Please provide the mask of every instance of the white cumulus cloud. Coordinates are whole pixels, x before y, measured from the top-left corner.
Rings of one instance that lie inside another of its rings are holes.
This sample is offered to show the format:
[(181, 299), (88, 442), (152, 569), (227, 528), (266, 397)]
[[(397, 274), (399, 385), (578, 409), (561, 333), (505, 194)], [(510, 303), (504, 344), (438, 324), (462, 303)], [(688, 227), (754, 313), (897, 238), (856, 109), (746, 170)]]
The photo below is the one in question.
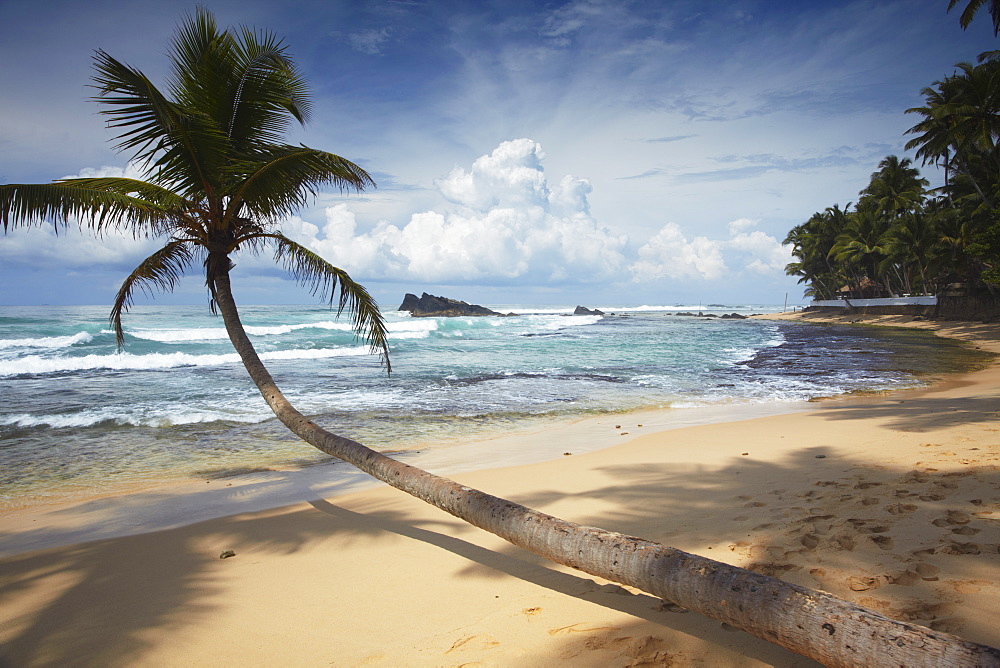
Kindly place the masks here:
[(754, 228), (759, 221), (743, 218), (728, 223), (729, 239), (710, 239), (701, 235), (689, 240), (678, 224), (670, 222), (666, 224), (637, 251), (638, 259), (630, 266), (635, 282), (662, 279), (694, 279), (715, 280), (731, 273), (749, 272), (762, 275), (783, 275), (784, 268), (792, 259), (790, 246), (784, 246), (774, 237)]
[(457, 168), (435, 183), (446, 200), (455, 206), (446, 210), (415, 213), (402, 227), (383, 221), (367, 232), (359, 233), (356, 217), (344, 203), (325, 209), (326, 224), (321, 231), (296, 222), (285, 231), (335, 264), (361, 277), (437, 282), (489, 280), (539, 282), (572, 280), (581, 283), (617, 277), (626, 263), (624, 252), (628, 238), (610, 232), (591, 217), (587, 197), (592, 188), (587, 180), (567, 175), (550, 187), (542, 166), (544, 154), (539, 144), (526, 138), (501, 143), (493, 152), (476, 160), (469, 171)]
[(701, 278), (711, 280), (721, 277), (726, 268), (720, 243), (701, 236), (688, 240), (679, 226), (672, 222), (664, 225), (651, 239), (638, 249), (638, 260), (631, 265), (634, 281), (645, 281), (661, 279)]

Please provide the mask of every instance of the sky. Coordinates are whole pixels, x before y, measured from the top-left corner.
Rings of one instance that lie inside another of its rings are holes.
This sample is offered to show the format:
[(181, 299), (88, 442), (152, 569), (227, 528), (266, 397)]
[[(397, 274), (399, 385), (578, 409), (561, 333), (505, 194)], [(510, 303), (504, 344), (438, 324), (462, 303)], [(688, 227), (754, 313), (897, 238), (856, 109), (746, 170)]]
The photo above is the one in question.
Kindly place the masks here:
[[(221, 25), (261, 27), (282, 36), (313, 89), (311, 123), (290, 133), (289, 140), (342, 155), (369, 170), (378, 187), (359, 194), (325, 191), (281, 229), (363, 283), (384, 308), (395, 308), (407, 292), (436, 294), (476, 303), (609, 306), (696, 304), (802, 303), (803, 286), (784, 272), (790, 249), (781, 243), (791, 228), (832, 204), (850, 204), (886, 155), (909, 156), (906, 131), (919, 120), (904, 110), (923, 104), (921, 90), (951, 73), (955, 64), (999, 47), (985, 9), (965, 32), (945, 0), (660, 0), (582, 0), (539, 2), (508, 0), (320, 0), (316, 1), (202, 0)], [(90, 88), (93, 52), (100, 48), (161, 84), (167, 71), (166, 53), (177, 24), (196, 4), (171, 0), (0, 1), (0, 183), (39, 183), (76, 175), (139, 175), (127, 156), (115, 152)], [(0, 232), (0, 305), (110, 304), (124, 276), (166, 240), (56, 232), (50, 226)], [(237, 256), (233, 290), (242, 304), (316, 303), (266, 256)], [(155, 304), (206, 303), (205, 285), (195, 271), (169, 295), (156, 295)], [(942, 176), (929, 165), (923, 174), (936, 186)]]

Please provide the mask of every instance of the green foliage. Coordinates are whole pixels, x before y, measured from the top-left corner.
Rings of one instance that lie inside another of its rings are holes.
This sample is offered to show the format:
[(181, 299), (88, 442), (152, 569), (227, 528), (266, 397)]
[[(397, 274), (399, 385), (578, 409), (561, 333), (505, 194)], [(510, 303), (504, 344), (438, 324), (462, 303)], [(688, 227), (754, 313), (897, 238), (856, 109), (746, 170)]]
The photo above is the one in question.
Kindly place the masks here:
[[(960, 16), (960, 24), (963, 29), (967, 29), (978, 10), (987, 5), (987, 0), (967, 0), (966, 6)], [(989, 12), (991, 16), (995, 37), (1000, 31), (1000, 0), (988, 0)], [(958, 4), (960, 0), (949, 0), (948, 10), (949, 12)]]
[(74, 221), (99, 234), (113, 229), (139, 236), (167, 237), (164, 247), (143, 261), (125, 280), (114, 302), (111, 319), (120, 346), (123, 341), (121, 314), (129, 309), (135, 292), (171, 291), (195, 259), (201, 256), (213, 308), (217, 281), (230, 272), (235, 254), (273, 248), (276, 259), (315, 295), (352, 312), (355, 332), (366, 337), (388, 367), (387, 329), (375, 302), (366, 290), (343, 271), (280, 234), (279, 223), (311, 200), (322, 186), (361, 191), (376, 184), (363, 168), (336, 154), (281, 142), (292, 121), (305, 123), (310, 111), (308, 88), (282, 42), (270, 33), (245, 29), (221, 30), (208, 10), (200, 9), (181, 23), (168, 54), (173, 68), (163, 88), (156, 87), (143, 73), (98, 50), (94, 57), (94, 89), (109, 127), (118, 130), (116, 149), (126, 153), (143, 171), (142, 179), (114, 178), (65, 179), (48, 184), (0, 184), (0, 222), (5, 230), (51, 223), (58, 229)]
[(853, 211), (818, 213), (788, 236), (798, 261), (789, 265), (786, 272), (799, 276), (818, 300), (839, 294), (854, 298), (926, 293), (931, 295), (956, 282), (971, 292), (991, 290), (1000, 284), (1000, 145), (1000, 51), (983, 54), (978, 65), (958, 63), (955, 73), (922, 90), (926, 105), (905, 110), (921, 118), (907, 133), (915, 136), (906, 144), (925, 165), (931, 163), (945, 169), (945, 185), (931, 193), (910, 160), (889, 156), (881, 161)]

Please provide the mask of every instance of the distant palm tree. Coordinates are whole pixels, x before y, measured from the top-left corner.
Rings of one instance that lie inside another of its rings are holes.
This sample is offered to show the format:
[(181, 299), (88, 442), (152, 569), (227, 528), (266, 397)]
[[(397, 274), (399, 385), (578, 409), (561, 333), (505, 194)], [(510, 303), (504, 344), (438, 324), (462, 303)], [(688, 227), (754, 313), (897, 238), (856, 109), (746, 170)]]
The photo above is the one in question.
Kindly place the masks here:
[(929, 661), (955, 665), (986, 664), (995, 650), (954, 637), (895, 621), (832, 596), (638, 538), (571, 523), (417, 469), (317, 426), (287, 401), (260, 360), (241, 323), (230, 285), (231, 255), (240, 251), (258, 252), (269, 246), (299, 281), (333, 301), (339, 288), (339, 304), (353, 310), (355, 331), (363, 333), (388, 366), (387, 332), (374, 300), (342, 271), (281, 234), (276, 224), (298, 207), (324, 183), (359, 190), (374, 184), (365, 170), (334, 154), (277, 143), (289, 117), (304, 121), (307, 109), (305, 87), (279, 41), (267, 33), (218, 31), (212, 16), (201, 9), (182, 25), (170, 55), (174, 67), (168, 96), (160, 92), (144, 75), (99, 51), (96, 58), (96, 83), (112, 127), (122, 128), (119, 149), (132, 151), (146, 170), (146, 180), (118, 178), (72, 179), (46, 184), (0, 186), (0, 220), (4, 228), (35, 225), (51, 219), (62, 225), (75, 218), (98, 233), (120, 228), (138, 235), (168, 235), (169, 241), (130, 274), (116, 297), (111, 318), (120, 344), (124, 340), (121, 319), (136, 289), (170, 289), (197, 258), (202, 260), (213, 305), (217, 305), (233, 344), (266, 402), (289, 429), (320, 450), (351, 463), (371, 475), (536, 554), (610, 580), (627, 584), (710, 616), (833, 666), (887, 661), (907, 666)]
[[(967, 4), (960, 17), (960, 24), (963, 29), (967, 29), (978, 10), (988, 5), (990, 14), (992, 19), (995, 37), (1000, 33), (1000, 0), (980, 0), (968, 0)], [(959, 0), (950, 0), (948, 7), (949, 12), (957, 5), (959, 4)]]
[(920, 114), (924, 118), (906, 132), (917, 136), (906, 144), (906, 149), (916, 149), (916, 155), (926, 164), (930, 162), (955, 170), (964, 175), (982, 200), (992, 208), (992, 194), (988, 184), (996, 181), (1000, 170), (1000, 150), (997, 143), (1000, 136), (1000, 60), (986, 59), (982, 64), (958, 63), (956, 73), (922, 90), (926, 102), (926, 106), (907, 109), (906, 113)]
[(864, 208), (869, 204), (875, 207), (881, 215), (889, 219), (897, 218), (904, 214), (918, 210), (922, 204), (925, 196), (925, 189), (929, 184), (912, 165), (912, 161), (908, 158), (901, 159), (893, 154), (884, 158), (879, 164), (879, 170), (871, 175), (870, 183), (860, 194), (859, 208)]

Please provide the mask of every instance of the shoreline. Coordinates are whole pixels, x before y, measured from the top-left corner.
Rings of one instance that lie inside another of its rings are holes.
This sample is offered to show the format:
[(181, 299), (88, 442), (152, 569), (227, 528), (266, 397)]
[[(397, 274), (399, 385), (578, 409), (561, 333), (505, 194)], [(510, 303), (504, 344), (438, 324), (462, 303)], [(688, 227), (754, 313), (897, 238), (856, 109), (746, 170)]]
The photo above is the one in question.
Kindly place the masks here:
[[(155, 531), (11, 555), (0, 560), (0, 595), (6, 603), (0, 615), (0, 662), (32, 666), (88, 657), (89, 663), (179, 665), (225, 662), (360, 665), (543, 665), (571, 661), (575, 665), (626, 665), (640, 661), (748, 665), (815, 665), (796, 655), (695, 614), (683, 614), (647, 596), (546, 562), (388, 487), (322, 489), (311, 482), (298, 488), (307, 502), (254, 511), (246, 484), (215, 490), (241, 503), (228, 515)], [(882, 612), (987, 644), (1000, 645), (997, 570), (1000, 566), (1000, 420), (997, 416), (1000, 365), (995, 359), (989, 367), (915, 390), (810, 403), (798, 412), (663, 430), (644, 415), (641, 429), (631, 428), (629, 415), (610, 416), (631, 433), (604, 449), (559, 445), (563, 438), (608, 437), (578, 425), (555, 438), (547, 428), (531, 435), (574, 454), (531, 464), (464, 470), (449, 477), (572, 521), (639, 536), (826, 591)], [(0, 544), (57, 528), (123, 525), (138, 518), (134, 507), (122, 507), (111, 522), (105, 499), (78, 508), (53, 510), (47, 517), (23, 517), (19, 527), (0, 519)], [(1000, 326), (919, 321), (915, 325), (1000, 353)], [(877, 316), (865, 323), (908, 326), (898, 316)], [(265, 489), (294, 489), (288, 480), (260, 480)], [(533, 441), (520, 435), (510, 438), (530, 450)], [(224, 549), (236, 551), (236, 558), (219, 560)], [(224, 478), (201, 487), (232, 483)]]
[[(328, 461), (300, 468), (262, 470), (229, 476), (175, 481), (125, 492), (118, 491), (4, 509), (0, 516), (0, 560), (26, 552), (182, 527), (193, 523), (252, 512), (268, 511), (308, 501), (388, 486), (346, 463), (332, 458)], [(611, 448), (650, 433), (815, 410), (817, 403), (805, 401), (718, 405), (678, 409), (656, 408), (552, 422), (504, 435), (497, 434), (440, 449), (410, 450), (388, 453), (393, 458), (443, 476), (542, 463)]]
[[(506, 435), (499, 426), (443, 443), (432, 442), (382, 450), (385, 454), (442, 475), (471, 470), (528, 464), (559, 458), (565, 451), (558, 446), (523, 445), (538, 433), (554, 433), (575, 444), (564, 449), (579, 453), (610, 447), (639, 435), (635, 425), (623, 427), (633, 431), (608, 433), (608, 426), (615, 422), (635, 423), (649, 432), (817, 409), (818, 401), (864, 401), (894, 393), (918, 390), (943, 382), (940, 376), (919, 377), (924, 387), (851, 392), (803, 400), (741, 401), (694, 406), (651, 406), (615, 412), (577, 416), (541, 417), (528, 420)], [(208, 500), (219, 507), (204, 513), (202, 508), (192, 519), (188, 508), (181, 505), (176, 514), (190, 522), (251, 510), (262, 510), (304, 500), (287, 489), (308, 489), (333, 493), (365, 487), (364, 474), (359, 481), (349, 467), (331, 458), (302, 464), (270, 464), (242, 466), (227, 472), (173, 477), (165, 480), (147, 479), (117, 484), (106, 490), (92, 491), (92, 485), (33, 495), (25, 501), (14, 497), (0, 502), (0, 532), (6, 518), (43, 514), (85, 505), (110, 505), (118, 497), (155, 498), (158, 504), (168, 497), (198, 494), (202, 483), (219, 487), (240, 487), (254, 499), (252, 504), (242, 497), (239, 504), (228, 507), (223, 494)], [(757, 314), (749, 317), (767, 320), (794, 320), (802, 313)], [(157, 514), (151, 530), (180, 525)], [(101, 539), (135, 532), (121, 527), (113, 532), (99, 532)], [(0, 557), (14, 553), (11, 547), (0, 542)], [(272, 496), (260, 490), (280, 486), (286, 490)], [(323, 456), (304, 444), (303, 456)], [(57, 542), (33, 544), (31, 549), (56, 546)], [(855, 322), (838, 319), (828, 319), (834, 323)], [(128, 505), (137, 508), (144, 504), (140, 502)]]

